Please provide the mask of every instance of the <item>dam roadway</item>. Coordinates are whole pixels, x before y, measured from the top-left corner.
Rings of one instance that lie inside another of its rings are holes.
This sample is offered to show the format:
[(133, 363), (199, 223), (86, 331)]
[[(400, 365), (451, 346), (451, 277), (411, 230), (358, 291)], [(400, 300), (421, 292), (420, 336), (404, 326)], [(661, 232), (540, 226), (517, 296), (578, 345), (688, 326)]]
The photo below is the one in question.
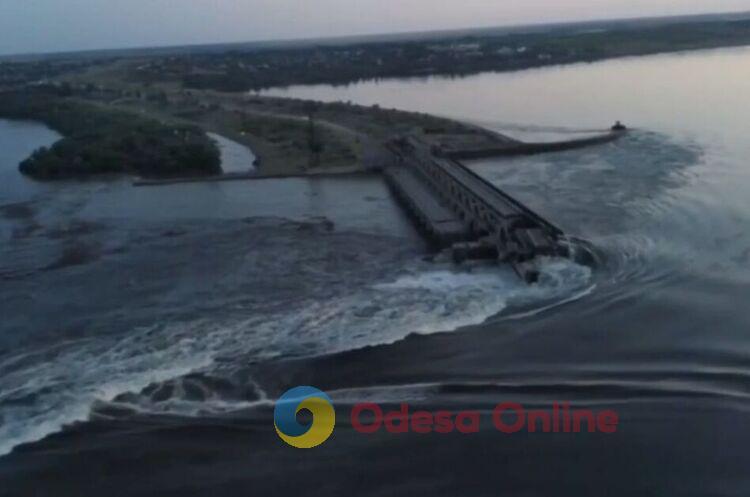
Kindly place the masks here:
[(539, 278), (538, 258), (543, 256), (558, 257), (569, 257), (573, 251), (570, 243), (563, 231), (456, 160), (447, 156), (440, 148), (411, 136), (405, 136), (393, 140), (386, 145), (394, 160), (384, 171), (385, 177), (395, 194), (421, 229), (439, 248), (449, 248), (456, 262), (472, 259), (496, 259), (510, 264), (521, 278), (530, 283), (534, 282)]

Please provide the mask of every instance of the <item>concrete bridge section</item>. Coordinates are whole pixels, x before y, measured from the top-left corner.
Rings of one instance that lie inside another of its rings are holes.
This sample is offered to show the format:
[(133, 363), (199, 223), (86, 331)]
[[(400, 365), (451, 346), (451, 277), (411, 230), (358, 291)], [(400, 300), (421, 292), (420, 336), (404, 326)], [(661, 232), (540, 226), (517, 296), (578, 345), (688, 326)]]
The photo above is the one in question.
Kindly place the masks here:
[(553, 142), (530, 143), (520, 142), (509, 145), (504, 144), (493, 147), (462, 148), (454, 150), (445, 149), (441, 152), (445, 157), (456, 160), (472, 160), (495, 157), (507, 157), (538, 154), (571, 150), (612, 142), (620, 138), (624, 135), (625, 130), (614, 127), (610, 132), (589, 137), (572, 140)]
[(521, 278), (528, 282), (535, 282), (540, 274), (535, 261), (540, 256), (570, 256), (570, 245), (562, 230), (552, 224), (454, 159), (442, 156), (434, 147), (413, 137), (403, 137), (392, 141), (387, 145), (394, 157), (394, 163), (384, 171), (386, 179), (418, 224), (440, 247), (452, 249), (454, 259), (458, 262), (468, 259), (483, 258), (499, 259), (512, 265)]
[(415, 219), (419, 227), (428, 237), (441, 246), (450, 246), (456, 243), (472, 240), (473, 236), (471, 231), (458, 214), (452, 210), (432, 191), (427, 183), (421, 179), (418, 171), (407, 167), (390, 167), (385, 169), (384, 174), (386, 179), (400, 203), (406, 208)]

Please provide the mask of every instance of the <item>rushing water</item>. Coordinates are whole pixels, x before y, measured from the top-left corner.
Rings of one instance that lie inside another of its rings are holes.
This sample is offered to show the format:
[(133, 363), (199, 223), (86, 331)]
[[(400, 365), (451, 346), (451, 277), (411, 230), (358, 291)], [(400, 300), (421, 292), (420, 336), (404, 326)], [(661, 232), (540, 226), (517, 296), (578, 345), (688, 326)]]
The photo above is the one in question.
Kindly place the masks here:
[[(500, 74), (489, 73), (455, 79), (434, 77), (408, 80), (369, 81), (340, 87), (321, 85), (270, 90), (266, 94), (332, 101), (345, 101), (435, 113), (476, 122), (519, 138), (558, 137), (605, 128), (617, 119), (634, 128), (628, 137), (616, 143), (578, 151), (524, 158), (480, 161), (472, 165), (477, 171), (573, 233), (590, 239), (608, 255), (610, 289), (600, 285), (599, 293), (655, 290), (699, 294), (726, 285), (720, 295), (713, 293), (690, 311), (699, 313), (718, 301), (728, 305), (739, 301), (749, 278), (750, 164), (750, 141), (746, 132), (750, 110), (750, 47), (616, 60)], [(731, 317), (745, 323), (749, 321), (739, 308)]]
[[(627, 137), (615, 143), (577, 151), (507, 160), (483, 160), (470, 167), (574, 234), (592, 241), (605, 261), (592, 277), (594, 288), (577, 302), (541, 315), (515, 314), (518, 319), (487, 322), (466, 346), (460, 340), (423, 342), (424, 354), (404, 345), (406, 366), (384, 376), (392, 383), (438, 382), (410, 393), (433, 399), (429, 405), (443, 406), (458, 398), (461, 405), (490, 405), (499, 399), (542, 404), (563, 398), (585, 405), (616, 406), (622, 418), (620, 437), (588, 443), (570, 438), (560, 445), (554, 438), (482, 439), (481, 451), (470, 442), (442, 451), (443, 443), (421, 452), (418, 441), (409, 446), (411, 456), (437, 468), (461, 453), (482, 454), (495, 463), (486, 465), (472, 456), (476, 470), (457, 465), (455, 495), (476, 487), (495, 495), (745, 495), (749, 492), (746, 418), (750, 396), (750, 314), (745, 303), (750, 295), (750, 139), (750, 47), (607, 61), (502, 74), (491, 73), (455, 79), (437, 78), (364, 82), (343, 87), (317, 86), (272, 90), (270, 94), (331, 101), (337, 100), (436, 113), (481, 124), (522, 139), (558, 138), (605, 128), (620, 119), (634, 129)], [(390, 354), (371, 354), (370, 361), (387, 360)], [(436, 349), (450, 357), (436, 359)]]
[[(593, 242), (604, 258), (602, 266), (593, 271), (564, 261), (548, 261), (540, 286), (523, 287), (506, 268), (484, 265), (455, 268), (438, 258), (425, 259), (425, 249), (377, 177), (174, 185), (162, 188), (134, 188), (125, 180), (47, 185), (30, 184), (15, 173), (15, 163), (34, 146), (0, 147), (3, 244), (0, 254), (2, 333), (0, 337), (0, 451), (6, 452), (19, 443), (35, 440), (91, 413), (117, 417), (127, 411), (201, 416), (254, 407), (267, 393), (246, 365), (351, 350), (369, 345), (399, 343), (412, 332), (427, 334), (481, 324), (459, 341), (428, 341), (400, 363), (372, 351), (372, 360), (389, 361), (394, 371), (364, 370), (346, 378), (333, 371), (334, 399), (381, 395), (429, 398), (444, 381), (465, 400), (479, 382), (501, 389), (512, 384), (515, 392), (552, 392), (550, 396), (635, 406), (636, 399), (703, 399), (743, 404), (750, 394), (750, 313), (743, 304), (750, 293), (750, 141), (746, 137), (750, 103), (750, 49), (734, 49), (622, 60), (462, 78), (365, 82), (345, 87), (320, 86), (273, 90), (278, 95), (354, 102), (430, 112), (471, 120), (518, 137), (565, 135), (604, 128), (619, 118), (635, 129), (619, 142), (577, 151), (515, 159), (478, 161), (470, 166), (570, 232)], [(40, 145), (55, 137), (39, 126), (0, 123), (0, 140)], [(328, 376), (316, 368), (318, 381)]]
[[(227, 363), (333, 352), (398, 340), (413, 332), (429, 333), (481, 322), (514, 302), (526, 306), (563, 300), (589, 287), (588, 269), (551, 261), (546, 282), (538, 288), (525, 288), (507, 268), (453, 269), (449, 263), (423, 261), (426, 249), (378, 176), (331, 179), (299, 179), (175, 185), (164, 187), (132, 187), (130, 178), (48, 184), (35, 183), (18, 174), (17, 163), (35, 147), (49, 144), (57, 137), (40, 125), (3, 122), (4, 139), (25, 145), (3, 149), (2, 172), (9, 180), (2, 185), (0, 266), (2, 329), (0, 336), (0, 452), (6, 452), (19, 443), (38, 439), (70, 422), (87, 418), (95, 401), (135, 393), (155, 382), (166, 382), (187, 374), (227, 375)], [(178, 397), (167, 402), (147, 402), (146, 411), (171, 410), (182, 414), (244, 407), (244, 398), (189, 403)], [(221, 142), (226, 171), (235, 173), (252, 162), (248, 152), (225, 140)], [(144, 400), (130, 399), (133, 406)]]

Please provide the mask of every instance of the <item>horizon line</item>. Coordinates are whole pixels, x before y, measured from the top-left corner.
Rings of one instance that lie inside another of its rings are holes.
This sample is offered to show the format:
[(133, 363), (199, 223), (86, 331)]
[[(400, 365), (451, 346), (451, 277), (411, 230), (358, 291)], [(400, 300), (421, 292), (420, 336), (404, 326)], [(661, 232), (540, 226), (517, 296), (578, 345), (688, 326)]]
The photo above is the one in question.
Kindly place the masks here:
[(568, 20), (474, 26), (420, 30), (368, 33), (359, 33), (331, 36), (291, 38), (274, 38), (250, 40), (216, 41), (154, 45), (137, 45), (38, 52), (0, 53), (0, 61), (11, 59), (42, 59), (52, 57), (96, 55), (104, 55), (112, 53), (135, 51), (150, 52), (232, 46), (313, 44), (317, 43), (334, 45), (350, 41), (353, 45), (359, 39), (361, 43), (388, 42), (380, 39), (391, 37), (415, 37), (429, 35), (441, 35), (460, 34), (497, 29), (521, 29), (608, 23), (619, 23), (643, 21), (664, 21), (681, 19), (685, 20), (727, 16), (750, 16), (750, 10), (733, 10), (671, 15), (658, 15), (638, 17), (621, 17)]

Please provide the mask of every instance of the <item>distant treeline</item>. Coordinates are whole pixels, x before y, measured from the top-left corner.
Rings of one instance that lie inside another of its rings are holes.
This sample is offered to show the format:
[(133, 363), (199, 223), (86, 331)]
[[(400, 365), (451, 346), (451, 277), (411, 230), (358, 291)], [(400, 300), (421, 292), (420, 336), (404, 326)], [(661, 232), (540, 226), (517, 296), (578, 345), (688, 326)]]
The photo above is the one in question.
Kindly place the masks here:
[(199, 127), (168, 124), (127, 112), (59, 96), (49, 89), (38, 89), (0, 93), (0, 117), (41, 121), (64, 136), (51, 146), (38, 149), (18, 166), (22, 173), (40, 179), (58, 179), (112, 173), (131, 173), (146, 177), (161, 177), (216, 174), (221, 172), (220, 152), (216, 144)]
[(473, 35), (457, 38), (310, 47), (243, 52), (239, 50), (208, 54), (178, 55), (151, 59), (150, 63), (139, 66), (131, 75), (135, 80), (146, 82), (166, 81), (179, 82), (186, 88), (243, 91), (299, 84), (344, 84), (367, 79), (437, 75), (460, 76), (486, 71), (508, 71), (559, 64), (595, 61), (618, 57), (750, 44), (750, 19), (685, 21), (655, 25), (629, 24), (589, 30), (578, 27), (565, 27), (522, 33), (518, 32), (499, 35)]

